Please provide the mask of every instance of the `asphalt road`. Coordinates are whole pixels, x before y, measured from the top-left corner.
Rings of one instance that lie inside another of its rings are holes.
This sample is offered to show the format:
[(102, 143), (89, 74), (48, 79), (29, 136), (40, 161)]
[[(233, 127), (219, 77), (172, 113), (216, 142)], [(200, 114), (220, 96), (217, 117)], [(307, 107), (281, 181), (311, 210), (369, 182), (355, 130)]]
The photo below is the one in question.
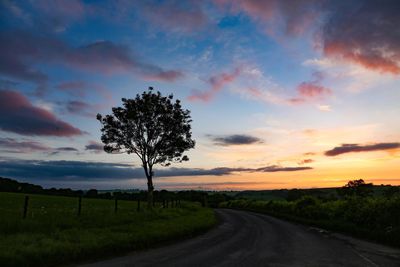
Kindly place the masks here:
[(341, 235), (327, 232), (319, 229), (291, 223), (268, 216), (250, 212), (220, 209), (215, 211), (222, 220), (220, 225), (207, 233), (192, 239), (176, 244), (140, 252), (132, 253), (125, 256), (81, 266), (188, 266), (192, 267), (197, 266), (295, 266), (371, 266), (400, 267), (400, 250), (351, 238)]

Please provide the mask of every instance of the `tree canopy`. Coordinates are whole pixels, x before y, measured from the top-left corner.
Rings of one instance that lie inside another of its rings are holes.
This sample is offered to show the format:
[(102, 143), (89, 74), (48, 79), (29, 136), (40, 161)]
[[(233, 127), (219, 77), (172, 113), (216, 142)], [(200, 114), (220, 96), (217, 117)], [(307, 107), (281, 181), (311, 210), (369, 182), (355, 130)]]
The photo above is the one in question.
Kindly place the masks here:
[(353, 180), (349, 181), (346, 185), (341, 188), (338, 189), (338, 193), (343, 196), (354, 196), (365, 197), (370, 195), (374, 192), (372, 190), (373, 184), (371, 183), (365, 183), (364, 179), (359, 179), (357, 180)]

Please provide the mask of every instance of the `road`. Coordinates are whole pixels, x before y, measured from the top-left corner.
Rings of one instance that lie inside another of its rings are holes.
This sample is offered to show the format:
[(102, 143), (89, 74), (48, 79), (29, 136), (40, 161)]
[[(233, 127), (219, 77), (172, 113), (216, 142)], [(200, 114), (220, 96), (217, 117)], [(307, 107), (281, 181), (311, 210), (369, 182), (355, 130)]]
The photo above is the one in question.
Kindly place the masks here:
[(400, 267), (400, 250), (324, 231), (319, 229), (291, 223), (268, 216), (251, 212), (223, 209), (217, 209), (216, 214), (221, 218), (221, 224), (212, 230), (198, 237), (172, 245), (135, 253), (120, 257), (84, 265), (85, 267), (102, 266), (202, 266), (312, 266), (383, 266), (388, 267), (393, 266)]

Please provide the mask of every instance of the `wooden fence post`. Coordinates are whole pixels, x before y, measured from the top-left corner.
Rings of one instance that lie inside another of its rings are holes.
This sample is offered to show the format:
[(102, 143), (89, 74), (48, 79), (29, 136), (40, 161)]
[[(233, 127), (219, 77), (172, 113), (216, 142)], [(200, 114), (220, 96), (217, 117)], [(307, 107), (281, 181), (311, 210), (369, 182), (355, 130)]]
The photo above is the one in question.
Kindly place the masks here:
[(139, 213), (140, 209), (140, 199), (138, 199), (137, 206), (137, 210)]
[(81, 210), (82, 200), (82, 196), (79, 196), (78, 203), (78, 216), (82, 215), (81, 214)]
[(162, 203), (162, 207), (165, 208), (166, 208), (166, 206), (165, 199), (163, 199)]
[(203, 197), (203, 201), (202, 205), (203, 207), (207, 207), (208, 206), (207, 195), (204, 195)]
[(114, 212), (117, 213), (118, 207), (118, 200), (116, 197), (115, 199)]
[(24, 206), (23, 213), (23, 218), (25, 219), (27, 215), (28, 205), (29, 200), (29, 196), (25, 196)]

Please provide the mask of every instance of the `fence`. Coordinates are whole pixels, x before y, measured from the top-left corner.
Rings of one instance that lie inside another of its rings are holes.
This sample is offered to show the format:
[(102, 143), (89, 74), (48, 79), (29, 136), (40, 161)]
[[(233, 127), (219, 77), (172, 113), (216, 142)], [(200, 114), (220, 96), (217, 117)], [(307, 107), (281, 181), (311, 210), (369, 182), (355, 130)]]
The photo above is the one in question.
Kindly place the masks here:
[[(180, 208), (182, 207), (180, 199), (163, 199), (159, 200), (153, 199), (152, 205), (149, 208), (146, 204), (144, 207), (141, 207), (141, 199), (135, 200), (119, 200), (116, 196), (114, 199), (114, 213), (117, 213), (119, 209), (119, 202), (121, 201), (128, 202), (132, 203), (132, 210), (135, 210), (135, 204), (136, 202), (136, 211), (139, 212), (145, 210), (150, 210), (154, 208), (168, 209), (169, 208)], [(109, 201), (109, 200), (93, 198), (83, 198), (81, 195), (77, 197), (76, 214), (78, 217), (85, 213), (85, 210), (82, 210), (82, 206), (86, 199), (91, 201), (94, 199), (101, 201)], [(23, 209), (22, 218), (25, 219), (28, 217), (30, 206), (30, 200), (35, 199), (35, 195), (26, 195), (24, 199), (23, 205)], [(66, 198), (72, 198), (71, 196)], [(53, 197), (58, 197), (56, 196), (50, 196)]]

